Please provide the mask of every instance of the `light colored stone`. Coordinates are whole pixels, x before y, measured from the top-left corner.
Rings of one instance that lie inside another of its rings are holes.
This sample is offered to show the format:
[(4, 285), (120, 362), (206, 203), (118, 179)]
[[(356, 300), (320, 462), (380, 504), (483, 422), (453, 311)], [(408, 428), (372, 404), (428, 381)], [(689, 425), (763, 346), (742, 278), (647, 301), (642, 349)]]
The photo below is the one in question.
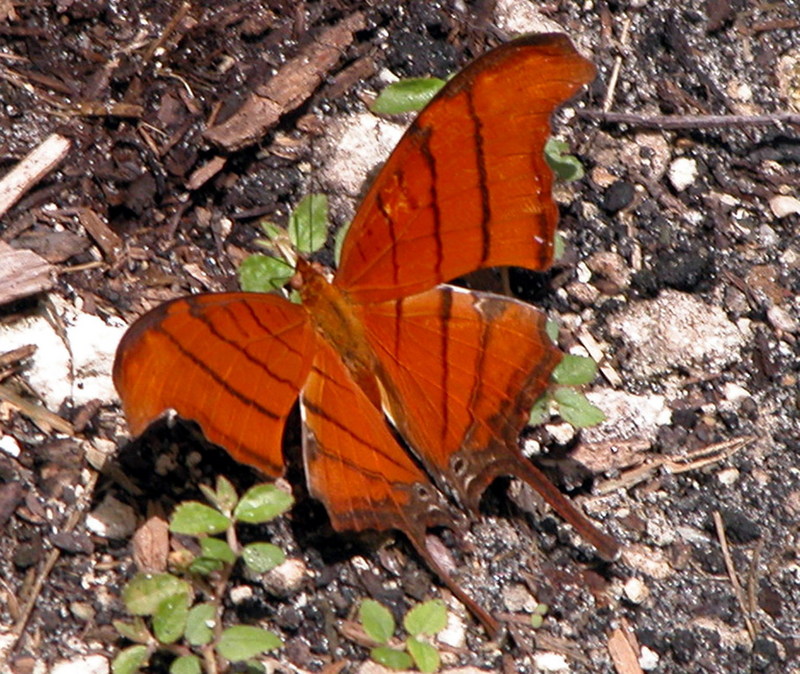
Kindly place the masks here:
[(301, 587), (304, 581), (308, 576), (308, 571), (303, 561), (299, 559), (288, 559), (262, 576), (261, 581), (265, 588), (271, 593), (277, 596), (288, 596), (298, 591)]
[(646, 671), (654, 670), (658, 667), (660, 659), (658, 653), (645, 646), (641, 646), (640, 655), (638, 661), (641, 668)]
[(503, 602), (507, 610), (513, 613), (517, 613), (521, 612), (532, 613), (538, 603), (526, 586), (517, 583), (503, 586), (502, 591)]
[(677, 157), (670, 165), (668, 171), (668, 177), (673, 186), (676, 191), (680, 192), (686, 189), (694, 182), (697, 177), (698, 172), (697, 163), (695, 159), (687, 157)]
[(719, 471), (716, 476), (721, 485), (729, 487), (736, 483), (740, 474), (736, 468), (731, 467)]
[(109, 662), (104, 656), (98, 655), (86, 655), (88, 656), (78, 657), (69, 661), (61, 661), (54, 664), (50, 674), (107, 674), (110, 670)]
[(733, 403), (740, 403), (752, 396), (749, 391), (740, 385), (730, 382), (723, 385), (723, 391), (725, 399)]
[(544, 672), (570, 672), (569, 664), (563, 655), (555, 652), (536, 652), (533, 657), (533, 661), (537, 671)]
[(108, 494), (104, 499), (86, 518), (86, 526), (93, 533), (106, 539), (123, 539), (131, 537), (136, 527), (136, 517), (134, 509)]
[(774, 215), (778, 218), (783, 218), (787, 216), (800, 213), (800, 199), (787, 195), (776, 195), (769, 200), (769, 205)]
[(464, 620), (455, 611), (448, 611), (447, 616), (447, 625), (442, 631), (437, 634), (436, 639), (441, 644), (457, 649), (461, 649), (466, 647), (466, 637), (467, 629)]
[(1, 451), (15, 458), (20, 457), (21, 450), (18, 442), (12, 435), (2, 435), (0, 438), (0, 451)]
[(793, 317), (781, 306), (773, 305), (767, 309), (767, 317), (770, 323), (774, 328), (783, 332), (796, 333), (800, 328), (797, 320)]
[(625, 583), (623, 589), (625, 595), (628, 600), (635, 604), (640, 604), (647, 599), (650, 593), (648, 588), (642, 580), (635, 577), (630, 577)]
[(669, 289), (661, 292), (657, 298), (636, 303), (625, 307), (608, 321), (610, 335), (620, 339), (630, 350), (630, 367), (641, 376), (651, 376), (666, 373), (679, 368), (711, 375), (721, 372), (724, 367), (740, 359), (740, 350), (747, 338), (720, 308), (708, 305), (693, 295)]
[(582, 430), (582, 441), (589, 443), (595, 443), (613, 440), (623, 440), (636, 439), (645, 442), (654, 441), (658, 428), (671, 422), (671, 412), (663, 395), (636, 395), (612, 389), (597, 389), (586, 393), (586, 397), (603, 411), (607, 419), (597, 426)]
[(522, 34), (542, 32), (564, 32), (564, 28), (554, 21), (542, 15), (536, 3), (517, 0), (498, 0), (494, 12), (497, 27), (510, 34)]

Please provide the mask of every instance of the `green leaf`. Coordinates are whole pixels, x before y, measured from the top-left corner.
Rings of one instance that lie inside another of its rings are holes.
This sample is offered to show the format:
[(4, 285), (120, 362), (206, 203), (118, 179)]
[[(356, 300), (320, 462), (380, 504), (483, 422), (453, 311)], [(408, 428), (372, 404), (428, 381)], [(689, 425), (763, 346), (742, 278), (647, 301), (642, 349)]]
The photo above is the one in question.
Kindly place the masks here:
[(347, 224), (339, 228), (335, 235), (334, 242), (334, 258), (337, 269), (340, 265), (340, 262), (343, 245), (350, 228), (351, 223), (347, 223)]
[(553, 258), (556, 262), (563, 258), (566, 251), (566, 241), (564, 237), (560, 232), (556, 232), (554, 239), (554, 249)]
[(395, 622), (391, 612), (377, 601), (370, 599), (366, 599), (361, 602), (359, 610), (359, 619), (367, 635), (376, 642), (382, 644), (386, 644), (395, 632)]
[(218, 644), (217, 649), (222, 656), (231, 661), (242, 661), (270, 650), (280, 648), (283, 644), (282, 640), (275, 634), (269, 631), (255, 626), (237, 625), (223, 631)]
[(413, 637), (409, 637), (406, 641), (407, 648), (416, 666), (421, 672), (429, 674), (438, 670), (440, 663), (440, 657), (438, 651), (431, 644), (418, 640)]
[(188, 614), (189, 598), (186, 594), (176, 594), (161, 601), (153, 615), (152, 621), (154, 634), (160, 643), (167, 644), (173, 643), (183, 636)]
[(294, 268), (281, 258), (260, 254), (253, 254), (243, 260), (239, 267), (239, 283), (242, 290), (246, 292), (260, 292), (265, 293), (280, 289), (287, 283), (294, 273)]
[(545, 331), (548, 336), (555, 343), (557, 343), (559, 332), (559, 326), (557, 322), (547, 318), (545, 325)]
[(548, 391), (538, 398), (531, 409), (528, 422), (528, 425), (533, 426), (541, 425), (547, 421), (550, 416), (551, 395)]
[(534, 629), (538, 629), (543, 625), (544, 621), (544, 616), (536, 614), (532, 614), (530, 617), (530, 624)]
[(111, 666), (113, 674), (132, 674), (145, 665), (149, 657), (148, 647), (141, 645), (135, 645), (122, 650), (114, 659)]
[(236, 560), (235, 554), (226, 541), (216, 538), (210, 537), (206, 537), (200, 540), (201, 552), (202, 557), (223, 562), (229, 564), (233, 564)]
[(198, 536), (205, 534), (210, 535), (224, 532), (231, 524), (230, 519), (215, 509), (195, 501), (190, 501), (179, 504), (172, 516), (169, 530), (174, 533)]
[(419, 111), (433, 98), (444, 85), (445, 81), (438, 78), (408, 78), (391, 84), (384, 88), (373, 103), (370, 110), (377, 114), (396, 114)]
[(288, 230), (291, 243), (298, 251), (308, 254), (316, 252), (324, 246), (328, 236), (328, 203), (327, 196), (323, 194), (310, 194), (303, 197), (289, 216)]
[(151, 637), (150, 633), (144, 621), (140, 617), (136, 617), (132, 623), (116, 620), (113, 621), (113, 625), (122, 636), (127, 639), (136, 643), (146, 644)]
[(169, 670), (170, 674), (201, 674), (202, 671), (200, 657), (193, 655), (177, 657), (171, 664)]
[(394, 670), (407, 670), (413, 665), (413, 661), (409, 654), (405, 652), (385, 646), (379, 646), (371, 649), (370, 654), (371, 658), (377, 663)]
[(234, 516), (236, 520), (247, 523), (254, 524), (264, 523), (273, 519), (289, 510), (294, 502), (292, 496), (270, 484), (255, 485), (244, 494), (234, 510)]
[(223, 562), (219, 560), (205, 557), (198, 557), (192, 561), (188, 568), (190, 572), (203, 576), (209, 576), (214, 573), (221, 571), (224, 566)]
[(275, 545), (268, 543), (253, 543), (244, 547), (242, 554), (245, 563), (249, 568), (258, 573), (265, 573), (269, 571), (285, 561), (285, 555), (282, 549)]
[(581, 393), (571, 388), (565, 387), (557, 387), (553, 393), (553, 398), (557, 402), (560, 416), (566, 421), (577, 428), (584, 428), (597, 425), (605, 420), (605, 415), (599, 408), (594, 405)]
[(164, 599), (180, 594), (184, 595), (188, 598), (192, 596), (191, 586), (187, 582), (167, 573), (151, 574), (140, 573), (135, 576), (123, 590), (122, 599), (129, 612), (134, 615), (153, 615), (160, 604)]
[(534, 609), (533, 614), (538, 615), (545, 616), (549, 611), (549, 605), (544, 603), (538, 603)]
[(550, 137), (545, 145), (544, 151), (545, 159), (558, 178), (564, 181), (573, 181), (578, 180), (583, 177), (584, 173), (583, 167), (579, 160), (575, 157), (566, 153), (569, 151), (569, 146), (564, 142)]
[(216, 492), (216, 497), (215, 504), (218, 509), (226, 515), (232, 512), (238, 501), (238, 495), (234, 486), (225, 476), (221, 475), (217, 477)]
[(598, 368), (594, 360), (586, 357), (569, 354), (565, 354), (563, 358), (553, 371), (551, 377), (556, 384), (568, 386), (581, 386), (590, 382), (595, 378)]
[(437, 599), (425, 602), (418, 605), (413, 608), (405, 615), (403, 623), (405, 628), (408, 633), (414, 636), (424, 635), (433, 636), (446, 627), (447, 623), (447, 608), (442, 600)]
[(272, 241), (280, 240), (287, 236), (286, 231), (280, 226), (269, 221), (264, 221), (259, 224), (266, 237)]
[(216, 609), (214, 605), (210, 603), (202, 603), (196, 605), (190, 609), (187, 618), (185, 633), (185, 637), (188, 643), (195, 646), (201, 646), (210, 642), (214, 635), (213, 628), (216, 622)]

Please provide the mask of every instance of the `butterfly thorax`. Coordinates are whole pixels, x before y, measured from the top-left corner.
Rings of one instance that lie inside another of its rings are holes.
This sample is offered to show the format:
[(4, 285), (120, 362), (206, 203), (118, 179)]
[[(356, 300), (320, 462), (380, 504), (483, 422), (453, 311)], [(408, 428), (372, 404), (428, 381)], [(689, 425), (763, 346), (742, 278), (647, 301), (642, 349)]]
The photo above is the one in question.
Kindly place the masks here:
[(378, 368), (376, 356), (366, 340), (363, 324), (358, 315), (354, 302), (346, 292), (327, 280), (325, 273), (314, 265), (303, 260), (298, 260), (297, 270), (302, 278), (298, 288), (303, 304), (309, 312), (310, 318), (316, 332), (338, 352), (353, 378), (373, 402), (379, 404), (380, 397), (375, 378), (375, 373)]

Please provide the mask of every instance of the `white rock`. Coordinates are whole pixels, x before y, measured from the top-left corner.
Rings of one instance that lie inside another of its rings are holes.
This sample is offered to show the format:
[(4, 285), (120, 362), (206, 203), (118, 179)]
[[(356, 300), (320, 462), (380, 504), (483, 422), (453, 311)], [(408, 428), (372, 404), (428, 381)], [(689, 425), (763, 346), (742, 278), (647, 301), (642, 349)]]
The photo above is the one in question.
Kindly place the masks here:
[(665, 373), (678, 368), (703, 372), (710, 375), (720, 372), (726, 365), (739, 360), (741, 348), (747, 339), (720, 308), (708, 305), (692, 295), (669, 289), (661, 292), (657, 298), (636, 303), (625, 307), (616, 315), (611, 317), (608, 323), (610, 335), (620, 339), (630, 349), (630, 367), (642, 376), (650, 376)]
[(784, 332), (793, 333), (797, 332), (800, 328), (798, 321), (791, 316), (786, 310), (779, 306), (774, 305), (767, 308), (767, 317), (771, 325), (775, 328)]
[(752, 396), (747, 389), (737, 384), (731, 382), (724, 384), (723, 391), (725, 399), (733, 403), (740, 403)]
[(448, 611), (447, 616), (447, 624), (445, 628), (437, 634), (436, 640), (440, 643), (456, 649), (461, 649), (466, 647), (466, 625), (463, 619), (458, 614), (453, 611)]
[(87, 655), (89, 656), (78, 657), (70, 661), (61, 661), (54, 664), (50, 674), (107, 674), (110, 670), (109, 662), (104, 656), (98, 655)]
[(641, 579), (635, 577), (631, 577), (624, 584), (623, 590), (627, 599), (635, 604), (640, 604), (648, 597), (650, 593), (648, 588)]
[(586, 393), (586, 397), (606, 414), (606, 420), (596, 427), (587, 428), (582, 431), (582, 439), (588, 443), (612, 440), (622, 440), (635, 439), (645, 441), (654, 440), (659, 427), (671, 423), (671, 412), (663, 395), (636, 395), (612, 389), (598, 389)]
[(563, 655), (553, 652), (539, 652), (533, 655), (534, 666), (541, 672), (568, 672), (570, 668), (566, 659)]
[(778, 218), (783, 218), (787, 216), (800, 213), (800, 199), (786, 195), (779, 195), (772, 197), (769, 201), (770, 207), (774, 215)]
[(641, 646), (640, 655), (638, 661), (641, 668), (646, 671), (655, 670), (658, 666), (660, 657), (657, 653), (646, 646)]
[(41, 315), (32, 315), (0, 326), (0, 342), (7, 351), (28, 344), (36, 345), (36, 350), (25, 373), (25, 377), (32, 388), (50, 410), (57, 410), (66, 398), (71, 398), (77, 406), (96, 398), (108, 403), (117, 399), (111, 378), (111, 372), (116, 348), (125, 328), (109, 326), (100, 317), (78, 312), (70, 305), (53, 298), (53, 302), (64, 326), (69, 350), (48, 319)]
[(698, 173), (697, 163), (695, 159), (687, 157), (679, 157), (670, 164), (668, 171), (668, 176), (675, 190), (679, 192), (684, 190), (694, 182)]
[(369, 113), (360, 113), (344, 117), (341, 121), (337, 121), (328, 134), (331, 139), (331, 157), (326, 163), (322, 174), (325, 179), (345, 193), (355, 197), (360, 193), (365, 178), (379, 163), (384, 161), (399, 140), (405, 129), (403, 125), (387, 121)]
[(739, 477), (739, 471), (735, 468), (731, 467), (726, 469), (721, 470), (716, 476), (718, 481), (724, 486), (731, 486), (736, 483)]
[(12, 435), (2, 435), (0, 438), (0, 451), (1, 451), (15, 458), (20, 457), (21, 450), (17, 441)]
[(237, 605), (241, 604), (251, 599), (254, 594), (252, 587), (247, 585), (241, 585), (230, 588), (229, 595), (232, 602)]
[(104, 499), (86, 518), (86, 525), (89, 530), (99, 536), (110, 539), (125, 539), (132, 535), (136, 526), (136, 515), (132, 508), (111, 496), (107, 495)]
[(520, 34), (542, 32), (563, 32), (564, 30), (562, 26), (541, 14), (534, 2), (521, 2), (517, 0), (498, 0), (495, 9), (495, 20), (497, 27), (506, 32), (513, 34)]
[(299, 590), (305, 580), (308, 576), (308, 571), (303, 561), (299, 559), (288, 559), (281, 564), (265, 574), (261, 579), (261, 582), (268, 591), (278, 596), (288, 596)]

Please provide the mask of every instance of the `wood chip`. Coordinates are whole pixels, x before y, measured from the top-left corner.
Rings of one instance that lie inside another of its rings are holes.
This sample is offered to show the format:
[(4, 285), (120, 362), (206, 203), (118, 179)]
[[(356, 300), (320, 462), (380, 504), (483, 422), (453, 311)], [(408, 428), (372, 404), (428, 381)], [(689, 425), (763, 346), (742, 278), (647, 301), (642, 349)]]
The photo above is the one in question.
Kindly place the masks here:
[(117, 260), (123, 247), (123, 243), (121, 239), (106, 223), (95, 211), (88, 207), (78, 209), (78, 218), (85, 229), (102, 250), (105, 258), (112, 263)]
[(643, 671), (638, 662), (638, 643), (634, 634), (624, 621), (622, 627), (614, 630), (609, 637), (607, 647), (617, 673), (620, 674), (643, 674)]
[(0, 305), (15, 301), (49, 289), (54, 286), (54, 267), (32, 251), (15, 249), (4, 242), (0, 241)]
[(26, 192), (65, 158), (72, 144), (68, 139), (56, 134), (52, 134), (33, 150), (0, 180), (0, 218), (4, 215), (21, 197)]
[(194, 191), (203, 185), (223, 168), (226, 162), (224, 157), (218, 156), (211, 159), (192, 173), (187, 181), (187, 188)]
[(345, 48), (352, 42), (354, 32), (365, 27), (364, 16), (360, 13), (354, 13), (336, 25), (322, 32), (319, 37), (294, 58), (290, 60), (264, 85), (251, 94), (239, 110), (226, 121), (207, 130), (203, 136), (227, 151), (235, 151), (260, 140), (278, 121), (282, 115), (300, 106), (314, 91), (339, 60)]

